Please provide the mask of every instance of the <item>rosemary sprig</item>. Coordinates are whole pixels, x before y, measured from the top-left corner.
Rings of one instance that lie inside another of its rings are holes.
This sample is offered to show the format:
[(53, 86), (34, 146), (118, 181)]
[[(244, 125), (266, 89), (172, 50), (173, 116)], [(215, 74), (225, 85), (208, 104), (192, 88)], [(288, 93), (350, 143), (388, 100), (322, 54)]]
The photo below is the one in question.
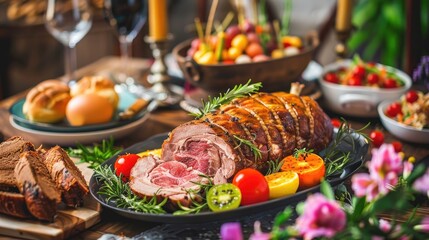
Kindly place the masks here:
[(198, 111), (200, 112), (196, 113), (190, 114), (197, 118), (197, 119), (201, 118), (205, 115), (214, 111), (220, 107), (223, 104), (229, 103), (231, 101), (236, 98), (242, 97), (256, 92), (262, 87), (262, 86), (261, 82), (257, 83), (250, 84), (251, 80), (249, 80), (246, 84), (242, 85), (242, 84), (237, 85), (232, 89), (228, 89), (223, 95), (222, 93), (217, 97), (211, 98), (210, 95), (207, 102), (203, 101), (203, 107)]
[(233, 135), (233, 137), (240, 143), (234, 148), (237, 148), (241, 146), (241, 144), (247, 145), (251, 150), (256, 159), (262, 159), (262, 157), (261, 150), (254, 144), (251, 141), (244, 139), (241, 138), (236, 135)]
[(162, 202), (158, 203), (155, 196), (149, 200), (145, 198), (140, 198), (133, 194), (128, 184), (122, 181), (120, 176), (118, 177), (109, 166), (99, 166), (94, 169), (96, 179), (102, 182), (102, 185), (97, 193), (100, 194), (105, 195), (105, 202), (114, 201), (117, 207), (130, 209), (135, 211), (147, 213), (166, 213), (163, 207), (167, 202), (167, 197)]
[[(351, 129), (349, 124), (343, 119), (341, 119), (342, 122), (339, 128), (335, 138), (332, 142), (326, 149), (323, 157), (325, 161), (326, 170), (325, 177), (328, 177), (334, 174), (343, 169), (346, 164), (351, 160), (350, 154), (355, 148), (355, 139), (352, 134), (358, 134), (369, 142), (369, 137), (362, 132), (369, 126), (369, 123), (360, 129), (356, 130)], [(343, 144), (349, 145), (352, 150), (346, 153), (340, 150), (339, 146)]]
[(272, 160), (268, 161), (269, 168), (268, 169), (265, 175), (269, 175), (274, 173), (279, 172), (284, 162), (284, 159), (279, 161), (279, 159), (275, 160)]
[(298, 159), (302, 154), (303, 156), (304, 160), (305, 159), (307, 155), (313, 152), (315, 150), (311, 149), (307, 150), (306, 148), (301, 148), (303, 149), (295, 149), (293, 154), (294, 158)]
[(205, 193), (208, 192), (209, 189), (214, 186), (214, 184), (211, 177), (208, 176), (204, 174), (199, 174), (199, 176), (203, 178), (208, 180), (208, 182), (207, 183), (201, 182), (203, 181), (198, 182), (190, 181), (193, 183), (199, 186), (200, 186), (200, 193), (201, 191)]
[(91, 147), (82, 145), (83, 144), (78, 143), (74, 149), (70, 147), (66, 150), (69, 156), (79, 158), (81, 163), (89, 163), (89, 168), (94, 169), (106, 160), (122, 151), (122, 148), (116, 147), (114, 145), (114, 141), (112, 136), (109, 140), (102, 140), (101, 144), (95, 144)]
[(192, 201), (192, 207), (186, 207), (180, 204), (180, 202), (178, 202), (178, 207), (179, 205), (180, 210), (175, 210), (177, 211), (173, 212), (173, 215), (183, 215), (192, 214), (196, 214), (207, 208), (207, 202), (199, 203), (196, 201)]

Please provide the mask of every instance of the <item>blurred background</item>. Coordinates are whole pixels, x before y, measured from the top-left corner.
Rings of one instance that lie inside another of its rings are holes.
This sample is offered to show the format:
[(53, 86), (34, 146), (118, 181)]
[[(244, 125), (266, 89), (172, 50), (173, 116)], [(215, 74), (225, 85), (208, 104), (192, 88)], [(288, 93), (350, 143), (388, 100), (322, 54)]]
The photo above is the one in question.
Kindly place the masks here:
[[(48, 33), (44, 25), (44, 17), (47, 0), (0, 0), (0, 99), (12, 95), (29, 88), (41, 81), (60, 76), (64, 74), (64, 47)], [(364, 60), (375, 61), (403, 69), (409, 73), (419, 60), (420, 56), (428, 54), (429, 44), (429, 0), (355, 0), (353, 10), (352, 18), (354, 29), (348, 43), (350, 53), (359, 52)], [(302, 36), (310, 30), (317, 30), (321, 43), (314, 57), (315, 61), (323, 65), (333, 62), (336, 58), (335, 47), (337, 40), (335, 32), (335, 17), (337, 0), (293, 0), (290, 30), (291, 34)], [(113, 29), (108, 25), (103, 16), (103, 0), (89, 0), (93, 10), (93, 24), (91, 30), (77, 45), (77, 60), (78, 68), (87, 65), (105, 56), (119, 55), (119, 45)], [(211, 0), (170, 0), (168, 5), (169, 21), (169, 30), (175, 36), (169, 47), (173, 48), (178, 43), (196, 36), (193, 23), (196, 16), (205, 21), (211, 4)], [(143, 40), (148, 31), (148, 24), (145, 24), (133, 43), (133, 57), (142, 58), (152, 58), (147, 44)], [(216, 18), (221, 19), (239, 3), (246, 4), (251, 0), (222, 0), (216, 13)], [(266, 0), (270, 19), (279, 19), (283, 11), (284, 0)]]

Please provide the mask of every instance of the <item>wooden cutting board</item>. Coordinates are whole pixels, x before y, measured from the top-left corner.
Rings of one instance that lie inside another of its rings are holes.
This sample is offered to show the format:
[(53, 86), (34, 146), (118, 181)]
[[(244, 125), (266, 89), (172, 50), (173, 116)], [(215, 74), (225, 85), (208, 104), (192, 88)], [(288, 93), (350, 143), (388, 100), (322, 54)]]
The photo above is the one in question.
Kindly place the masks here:
[[(68, 208), (64, 206), (60, 206), (57, 216), (53, 223), (34, 220), (25, 220), (0, 214), (0, 239), (2, 235), (30, 239), (66, 239), (84, 230), (89, 228), (100, 221), (101, 206), (89, 193), (85, 198), (83, 207), (75, 209)], [(82, 172), (88, 184), (93, 172), (86, 164), (77, 164), (78, 167)]]

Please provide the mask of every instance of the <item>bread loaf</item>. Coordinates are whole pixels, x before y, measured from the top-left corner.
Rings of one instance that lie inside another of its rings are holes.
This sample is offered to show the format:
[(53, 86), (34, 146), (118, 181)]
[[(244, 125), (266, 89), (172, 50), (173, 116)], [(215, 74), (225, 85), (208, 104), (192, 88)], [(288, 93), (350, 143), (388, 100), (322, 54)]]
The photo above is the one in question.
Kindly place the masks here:
[(114, 109), (116, 109), (119, 101), (119, 97), (115, 89), (115, 85), (113, 81), (105, 77), (101, 76), (86, 76), (81, 79), (72, 87), (71, 92), (72, 97), (75, 97), (79, 95), (90, 93), (94, 93), (100, 96), (107, 98), (112, 105)]
[(25, 102), (23, 106), (23, 112), (27, 117), (30, 121), (46, 123), (54, 123), (63, 120), (65, 116), (65, 112), (68, 101), (71, 99), (69, 87), (64, 83), (58, 80), (47, 80), (40, 83), (30, 90), (26, 97)]
[(12, 216), (22, 218), (30, 218), (31, 216), (26, 206), (25, 198), (23, 194), (19, 193), (11, 192), (0, 191), (0, 213), (3, 213)]
[(15, 168), (15, 177), (19, 191), (24, 195), (27, 208), (32, 215), (40, 220), (53, 221), (57, 211), (57, 206), (61, 199), (61, 195), (55, 184), (52, 180), (48, 171), (39, 153), (35, 151), (27, 151), (22, 154)]

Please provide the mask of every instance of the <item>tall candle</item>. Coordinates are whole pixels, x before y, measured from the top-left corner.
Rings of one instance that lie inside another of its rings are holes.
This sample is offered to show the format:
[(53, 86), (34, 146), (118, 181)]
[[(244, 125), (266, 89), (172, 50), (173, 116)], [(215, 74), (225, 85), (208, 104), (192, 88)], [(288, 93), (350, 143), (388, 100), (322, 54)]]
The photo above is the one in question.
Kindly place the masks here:
[(336, 25), (336, 30), (341, 32), (342, 31), (346, 31), (351, 29), (351, 20), (352, 0), (338, 0), (337, 3)]
[(149, 0), (149, 33), (150, 37), (154, 40), (163, 40), (167, 38), (168, 31), (167, 16), (167, 4), (166, 0)]

